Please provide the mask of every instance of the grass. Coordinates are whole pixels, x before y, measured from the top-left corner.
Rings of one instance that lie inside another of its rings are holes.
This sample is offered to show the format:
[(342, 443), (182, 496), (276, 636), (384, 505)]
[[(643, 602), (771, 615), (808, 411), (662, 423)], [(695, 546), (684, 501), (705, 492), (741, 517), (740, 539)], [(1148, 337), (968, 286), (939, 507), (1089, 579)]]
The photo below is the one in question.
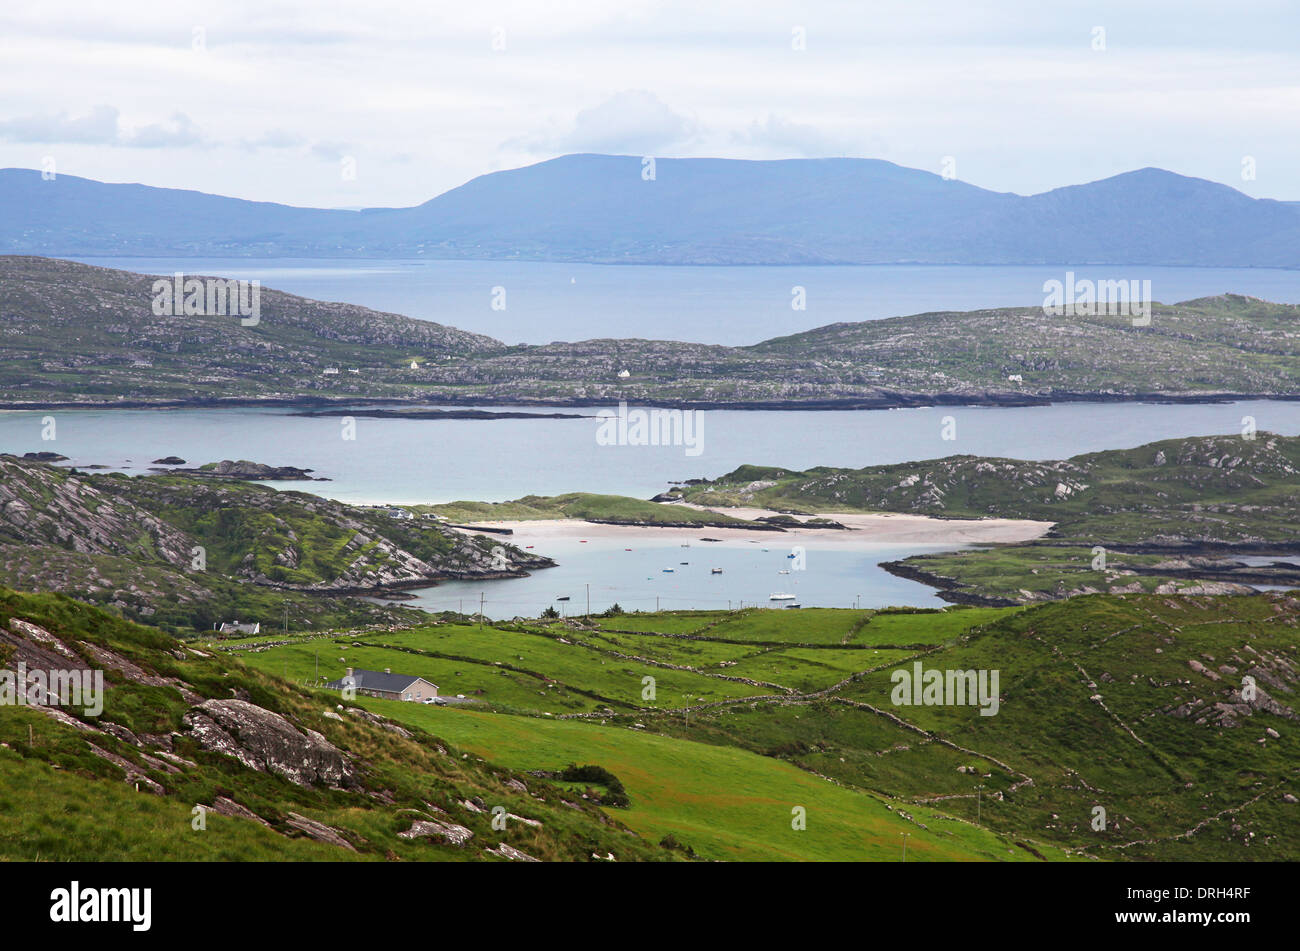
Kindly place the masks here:
[(680, 525), (704, 527), (734, 527), (763, 528), (761, 524), (722, 513), (700, 510), (677, 505), (668, 505), (622, 496), (579, 492), (547, 497), (531, 495), (512, 501), (494, 503), (463, 501), (434, 505), (409, 506), (412, 511), (440, 515), (452, 522), (509, 521), (552, 519), (571, 519), (639, 525)]
[[(838, 787), (789, 764), (741, 750), (698, 743), (621, 728), (456, 710), (405, 705), (400, 718), (445, 736), (458, 745), (517, 769), (558, 769), (571, 762), (599, 764), (620, 777), (632, 799), (629, 809), (609, 810), (649, 840), (671, 834), (706, 859), (762, 861), (893, 861), (901, 858), (901, 832), (909, 832), (908, 861), (992, 859), (1022, 860), (1031, 857), (1002, 838), (965, 823), (945, 819), (931, 810), (887, 802), (862, 792)], [(807, 830), (792, 830), (792, 809), (800, 805), (807, 810)], [(388, 709), (384, 701), (366, 701), (373, 710)], [(913, 815), (915, 823), (900, 817), (900, 809)]]
[[(649, 631), (620, 632), (627, 618), (473, 626), (457, 622), (351, 634), (278, 646), (239, 644), (238, 657), (173, 657), (171, 639), (59, 597), (0, 596), (0, 621), (25, 616), (68, 639), (109, 645), (160, 677), (179, 677), (204, 696), (229, 696), (233, 689), (323, 735), (366, 764), (366, 789), (396, 801), (345, 791), (303, 789), (198, 748), (183, 736), (186, 706), (170, 687), (116, 682), (103, 718), (139, 732), (182, 731), (176, 752), (197, 764), (178, 776), (151, 770), (131, 745), (105, 735), (95, 741), (165, 785), (165, 798), (133, 792), (114, 765), (88, 753), (84, 736), (26, 709), (0, 709), (1, 854), (71, 858), (93, 854), (260, 857), (279, 840), (240, 826), (229, 836), (191, 842), (165, 838), (185, 831), (189, 805), (232, 794), (284, 835), (289, 810), (309, 815), (343, 831), (365, 858), (464, 860), (481, 853), (396, 840), (411, 810), (437, 803), (489, 845), (495, 831), (463, 801), (475, 796), (544, 822), (509, 831), (511, 844), (546, 859), (586, 858), (609, 849), (627, 858), (683, 858), (653, 844), (670, 835), (704, 859), (896, 861), (907, 832), (909, 860), (1294, 860), (1300, 853), (1293, 795), (1300, 777), (1300, 735), (1292, 729), (1300, 696), (1300, 600), (1277, 593), (1245, 597), (1096, 595), (1024, 608), (934, 610), (679, 612), (637, 617)], [(318, 650), (323, 678), (340, 674), (344, 664), (422, 674), (482, 705), (442, 707), (360, 698), (359, 705), (414, 729), (407, 739), (346, 714), (341, 722), (324, 716), (340, 698), (290, 683), (314, 678)], [(998, 671), (1000, 708), (994, 717), (971, 705), (896, 705), (892, 673), (916, 662), (927, 669)], [(640, 837), (594, 821), (596, 807), (581, 800), (581, 784), (550, 784), (527, 771), (557, 771), (573, 763), (599, 766), (619, 777), (631, 805), (598, 810)], [(1242, 676), (1254, 676), (1268, 703), (1241, 706)], [(82, 801), (114, 817), (113, 830), (89, 829)], [(317, 846), (293, 836), (285, 857), (313, 857)], [(1105, 830), (1090, 826), (1097, 805), (1110, 816)], [(529, 795), (503, 786), (511, 773), (528, 785)], [(657, 696), (642, 696), (642, 677), (655, 677)], [(34, 834), (40, 821), (59, 831), (57, 840)], [(790, 825), (799, 806), (806, 810), (806, 830)]]

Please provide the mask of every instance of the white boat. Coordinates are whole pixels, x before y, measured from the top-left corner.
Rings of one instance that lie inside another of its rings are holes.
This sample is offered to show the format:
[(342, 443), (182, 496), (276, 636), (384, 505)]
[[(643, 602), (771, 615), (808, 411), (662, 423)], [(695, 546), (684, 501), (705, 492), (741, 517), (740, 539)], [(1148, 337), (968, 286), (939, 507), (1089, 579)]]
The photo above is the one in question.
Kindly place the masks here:
[(784, 601), (788, 600), (793, 601), (797, 597), (793, 594), (785, 593), (774, 593), (770, 595), (769, 600), (776, 601)]
[(723, 573), (723, 569), (716, 567), (711, 569), (711, 574), (719, 574)]
[(785, 575), (786, 575), (790, 574), (790, 570), (788, 569), (781, 569), (778, 573)]

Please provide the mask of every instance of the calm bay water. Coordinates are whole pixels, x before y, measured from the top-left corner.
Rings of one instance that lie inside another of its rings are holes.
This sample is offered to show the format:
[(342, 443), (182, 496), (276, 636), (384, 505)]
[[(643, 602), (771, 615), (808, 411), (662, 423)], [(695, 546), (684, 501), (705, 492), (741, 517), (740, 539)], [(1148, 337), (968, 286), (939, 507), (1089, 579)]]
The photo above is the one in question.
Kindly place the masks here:
[[(803, 267), (678, 267), (471, 261), (387, 260), (364, 261), (114, 258), (80, 258), (87, 263), (152, 274), (188, 273), (262, 281), (264, 286), (316, 299), (353, 303), (486, 334), (512, 344), (632, 336), (741, 346), (842, 321), (861, 321), (933, 311), (1043, 305), (1043, 283), (1073, 270), (1080, 279), (1148, 279), (1156, 300), (1169, 303), (1228, 292), (1247, 294), (1279, 302), (1300, 303), (1300, 270), (1096, 266), (1082, 265), (995, 267), (904, 265)], [(791, 309), (793, 286), (806, 288), (807, 310)], [(492, 290), (506, 288), (505, 310), (492, 310)]]
[[(175, 454), (195, 465), (229, 458), (310, 468), (330, 482), (278, 483), (281, 488), (303, 489), (348, 502), (434, 503), (461, 500), (505, 501), (526, 495), (586, 491), (648, 497), (666, 489), (670, 481), (721, 475), (747, 463), (804, 469), (816, 466), (858, 467), (963, 454), (1049, 459), (1183, 436), (1238, 433), (1244, 416), (1252, 416), (1260, 430), (1300, 435), (1300, 402), (1247, 401), (1222, 404), (1066, 404), (1018, 408), (950, 407), (899, 410), (822, 412), (712, 410), (701, 413), (701, 454), (687, 457), (685, 447), (601, 446), (596, 441), (597, 419), (409, 420), (356, 418), (356, 440), (343, 440), (340, 419), (298, 417), (266, 409), (99, 410), (55, 411), (56, 440), (42, 441), (44, 411), (0, 412), (0, 452), (58, 451), (78, 466), (102, 465), (137, 474), (146, 472), (152, 460)], [(943, 417), (956, 419), (956, 440), (942, 439)]]
[[(599, 446), (595, 420), (357, 420), (355, 441), (343, 440), (338, 418), (303, 418), (265, 409), (57, 411), (57, 439), (42, 440), (44, 412), (0, 412), (0, 452), (57, 451), (79, 466), (98, 465), (141, 475), (156, 458), (177, 455), (195, 465), (230, 458), (309, 468), (332, 481), (277, 484), (355, 503), (515, 499), (524, 495), (587, 491), (650, 497), (678, 479), (719, 476), (746, 462), (803, 469), (819, 465), (851, 467), (933, 458), (959, 453), (1046, 459), (1182, 436), (1240, 432), (1243, 416), (1253, 416), (1259, 429), (1300, 435), (1300, 403), (1259, 401), (1217, 405), (1073, 404), (1027, 408), (944, 408), (820, 413), (707, 411), (700, 426), (702, 453), (688, 457), (683, 448)], [(260, 280), (269, 288), (433, 320), (516, 344), (612, 337), (638, 337), (740, 345), (833, 323), (941, 310), (1042, 305), (1042, 284), (1072, 268), (923, 266), (694, 268), (578, 265), (517, 262), (376, 260), (370, 261), (84, 258), (89, 263), (147, 273), (181, 272)], [(804, 605), (938, 604), (930, 588), (886, 575), (876, 564), (924, 550), (921, 546), (878, 546), (810, 553), (810, 570), (797, 576), (777, 574), (783, 554), (738, 542), (709, 546), (708, 563), (661, 570), (682, 560), (675, 545), (648, 533), (633, 543), (552, 541), (543, 549), (561, 565), (524, 579), (440, 586), (421, 593), (421, 603), (441, 609), (472, 602), (487, 588), (489, 617), (534, 614), (563, 594), (584, 605), (589, 583), (594, 611), (618, 600), (625, 608), (725, 607), (727, 602), (766, 603), (770, 592), (787, 589)], [(1079, 277), (1150, 278), (1155, 299), (1170, 302), (1229, 291), (1300, 304), (1300, 271), (1180, 268), (1074, 268)], [(807, 310), (791, 309), (793, 286), (806, 288)], [(942, 440), (942, 418), (956, 417), (956, 440)], [(506, 288), (506, 309), (491, 308), (494, 287)]]
[[(480, 594), (485, 597), (483, 612), (487, 618), (535, 617), (549, 605), (569, 615), (585, 613), (589, 586), (591, 610), (599, 613), (616, 602), (626, 610), (715, 609), (744, 606), (783, 608), (788, 603), (827, 607), (943, 606), (944, 602), (927, 585), (889, 575), (877, 564), (929, 551), (951, 550), (964, 546), (866, 545), (855, 551), (821, 547), (804, 539), (806, 569), (780, 574), (792, 564), (787, 557), (791, 545), (775, 535), (759, 545), (736, 540), (709, 544), (695, 539), (687, 549), (660, 536), (647, 535), (637, 540), (591, 538), (587, 543), (565, 538), (537, 547), (559, 562), (559, 567), (536, 572), (529, 577), (488, 582), (452, 582), (416, 592), (418, 600), (407, 604), (431, 610), (478, 611)], [(772, 602), (772, 593), (794, 594), (795, 602)], [(711, 574), (714, 567), (723, 568), (723, 574)]]
[[(154, 459), (176, 454), (194, 465), (229, 458), (311, 468), (330, 482), (278, 483), (278, 487), (309, 491), (348, 502), (443, 502), (465, 499), (501, 501), (532, 494), (590, 491), (648, 497), (664, 490), (671, 480), (721, 475), (746, 462), (804, 469), (818, 465), (853, 467), (938, 457), (959, 453), (1046, 459), (1182, 436), (1238, 433), (1244, 416), (1253, 416), (1260, 430), (1300, 435), (1300, 402), (1252, 401), (1223, 404), (1071, 404), (1018, 408), (946, 408), (831, 412), (707, 411), (703, 416), (701, 455), (689, 458), (682, 447), (597, 446), (595, 420), (401, 420), (357, 418), (356, 441), (343, 440), (338, 418), (304, 418), (262, 409), (0, 412), (0, 452), (58, 451), (79, 466), (102, 465), (141, 475)], [(442, 585), (421, 593), (421, 604), (440, 610), (474, 602), (486, 591), (490, 618), (535, 614), (564, 594), (585, 608), (586, 585), (591, 583), (592, 609), (601, 611), (616, 600), (628, 609), (653, 609), (656, 596), (662, 608), (725, 607), (728, 601), (767, 604), (771, 592), (794, 592), (802, 605), (870, 605), (939, 603), (930, 588), (888, 575), (875, 565), (924, 550), (924, 546), (879, 546), (821, 552), (809, 544), (809, 571), (796, 575), (778, 575), (784, 553), (775, 540), (766, 554), (745, 543), (712, 544), (687, 551), (651, 532), (633, 541), (552, 542), (537, 548), (561, 564), (524, 579)], [(956, 441), (941, 439), (943, 416), (956, 418)], [(42, 441), (42, 418), (55, 416), (56, 440)]]

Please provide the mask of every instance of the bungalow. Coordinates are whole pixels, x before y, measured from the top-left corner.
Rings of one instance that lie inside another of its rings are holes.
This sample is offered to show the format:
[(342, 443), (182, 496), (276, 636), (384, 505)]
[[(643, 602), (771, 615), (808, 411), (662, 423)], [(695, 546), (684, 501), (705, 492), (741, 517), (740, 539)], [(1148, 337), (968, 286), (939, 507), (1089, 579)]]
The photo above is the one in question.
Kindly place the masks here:
[(393, 673), (387, 668), (381, 672), (348, 667), (344, 678), (330, 682), (325, 685), (327, 689), (341, 690), (352, 686), (360, 694), (383, 699), (421, 702), (438, 697), (437, 686), (420, 677)]
[(255, 635), (260, 634), (260, 622), (243, 623), (237, 622), (222, 622), (218, 630), (218, 634), (222, 636)]

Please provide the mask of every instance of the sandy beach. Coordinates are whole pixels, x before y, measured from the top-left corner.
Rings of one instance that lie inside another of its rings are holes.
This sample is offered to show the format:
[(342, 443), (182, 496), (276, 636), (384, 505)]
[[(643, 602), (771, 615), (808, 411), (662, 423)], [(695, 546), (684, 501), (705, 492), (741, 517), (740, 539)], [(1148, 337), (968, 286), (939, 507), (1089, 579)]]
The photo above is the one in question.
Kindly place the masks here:
[[(875, 513), (867, 514), (833, 514), (821, 516), (846, 525), (848, 530), (791, 529), (781, 532), (707, 526), (689, 528), (599, 524), (577, 519), (474, 522), (480, 527), (512, 529), (513, 535), (502, 538), (517, 546), (565, 540), (614, 541), (652, 536), (683, 542), (709, 538), (727, 542), (750, 542), (768, 545), (800, 544), (821, 549), (851, 549), (875, 545), (905, 544), (962, 546), (983, 543), (1018, 543), (1041, 537), (1051, 526), (1052, 522), (998, 518), (974, 520), (943, 519), (909, 514)], [(729, 508), (721, 511), (733, 516), (750, 520), (778, 513), (754, 508)]]

